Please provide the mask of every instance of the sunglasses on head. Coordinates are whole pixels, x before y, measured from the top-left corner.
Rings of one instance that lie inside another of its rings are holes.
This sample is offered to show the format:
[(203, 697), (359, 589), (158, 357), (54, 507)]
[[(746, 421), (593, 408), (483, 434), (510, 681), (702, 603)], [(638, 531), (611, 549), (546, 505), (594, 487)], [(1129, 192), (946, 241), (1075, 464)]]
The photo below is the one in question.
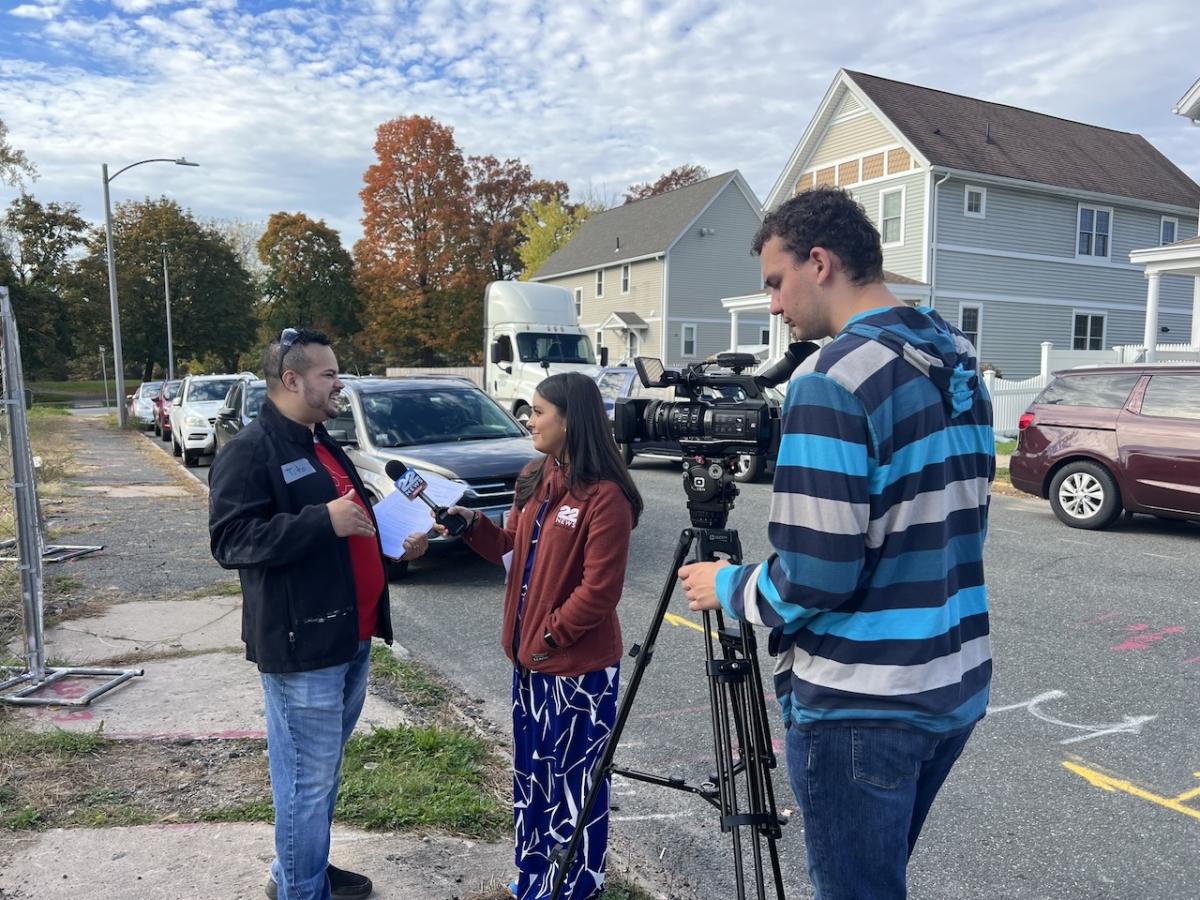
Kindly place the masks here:
[(294, 328), (286, 328), (281, 332), (279, 338), (280, 346), (278, 378), (281, 382), (283, 378), (284, 368), (284, 361), (288, 352), (300, 337), (300, 331)]

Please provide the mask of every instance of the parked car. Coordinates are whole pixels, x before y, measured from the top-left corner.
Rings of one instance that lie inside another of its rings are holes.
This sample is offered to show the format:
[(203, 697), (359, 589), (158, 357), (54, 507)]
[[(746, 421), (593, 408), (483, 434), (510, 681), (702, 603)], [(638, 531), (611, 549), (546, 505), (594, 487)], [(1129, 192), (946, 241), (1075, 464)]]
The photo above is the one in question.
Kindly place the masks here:
[[(674, 387), (646, 387), (641, 384), (635, 368), (623, 366), (602, 368), (595, 376), (611, 424), (614, 416), (616, 400), (622, 398), (643, 398), (668, 401), (678, 399)], [(682, 458), (682, 448), (678, 442), (672, 441), (661, 442), (646, 441), (633, 444), (618, 444), (626, 464), (630, 466), (636, 455), (677, 460)], [(766, 457), (743, 454), (737, 458), (734, 475), (738, 482), (753, 482), (774, 468), (776, 447)], [(767, 400), (777, 407), (781, 405), (783, 396), (773, 388), (768, 388), (766, 394)]]
[(218, 453), (226, 443), (257, 417), (266, 396), (266, 383), (264, 379), (244, 378), (237, 381), (231, 386), (222, 406), (217, 410), (214, 426), (214, 453)]
[(186, 466), (191, 467), (198, 465), (201, 456), (214, 454), (215, 450), (213, 427), (217, 412), (232, 385), (239, 380), (239, 376), (221, 375), (189, 376), (183, 379), (179, 394), (170, 407), (170, 437), (174, 454), (182, 457)]
[(128, 403), (127, 414), (129, 419), (136, 422), (145, 430), (154, 427), (154, 398), (161, 388), (162, 382), (152, 382), (141, 383), (134, 393), (128, 396)]
[(1070, 527), (1092, 529), (1108, 527), (1123, 511), (1177, 519), (1200, 519), (1200, 366), (1158, 365), (1086, 367), (1059, 372), (1020, 418), (1018, 445), (1010, 460), (1010, 477), (1014, 487), (1047, 499), (1057, 517)]
[(170, 422), (169, 415), (171, 403), (178, 395), (181, 380), (177, 379), (163, 382), (158, 393), (154, 396), (154, 432), (165, 442), (170, 441)]
[[(398, 459), (419, 473), (431, 473), (463, 483), (467, 488), (460, 505), (481, 511), (500, 526), (513, 501), (516, 477), (528, 462), (541, 458), (526, 430), (490, 397), (465, 378), (423, 375), (394, 378), (359, 378), (346, 380), (339, 400), (340, 414), (325, 424), (331, 435), (343, 446), (359, 472), (373, 504), (395, 491), (394, 483), (384, 472), (388, 460)], [(445, 543), (456, 538), (433, 537), (433, 543)]]

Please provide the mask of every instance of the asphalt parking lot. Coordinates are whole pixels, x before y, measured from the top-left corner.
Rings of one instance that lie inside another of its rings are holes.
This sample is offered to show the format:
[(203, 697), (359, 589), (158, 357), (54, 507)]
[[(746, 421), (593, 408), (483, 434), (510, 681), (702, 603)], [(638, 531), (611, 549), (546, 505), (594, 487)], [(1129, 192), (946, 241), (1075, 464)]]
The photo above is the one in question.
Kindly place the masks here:
[[(1200, 898), (1195, 876), (1200, 840), (1200, 763), (1193, 706), (1200, 669), (1200, 526), (1138, 517), (1100, 533), (1068, 529), (1055, 519), (1044, 501), (999, 495), (993, 501), (987, 560), (995, 665), (991, 707), (934, 808), (911, 865), (911, 896), (926, 898)], [(502, 574), (464, 550), (453, 548), (418, 562), (391, 589), (397, 637), (413, 654), (448, 675), (502, 724), (509, 718), (509, 667), (498, 646)], [(701, 632), (677, 595), (617, 756), (620, 765), (699, 780), (713, 767)], [(679, 887), (703, 896), (734, 896), (730, 847), (710, 808), (690, 796), (625, 781), (615, 787), (613, 826), (675, 873)], [(635, 538), (621, 607), (626, 646), (642, 638), (686, 516), (678, 469), (671, 463), (640, 460), (632, 468), (647, 505)], [(769, 484), (744, 485), (728, 524), (739, 530), (748, 562), (766, 556), (765, 517)], [(804, 866), (802, 825), (797, 814), (785, 829), (781, 845), (787, 897), (812, 896)], [(785, 812), (796, 807), (780, 767), (775, 792)], [(207, 461), (194, 474), (206, 477)]]

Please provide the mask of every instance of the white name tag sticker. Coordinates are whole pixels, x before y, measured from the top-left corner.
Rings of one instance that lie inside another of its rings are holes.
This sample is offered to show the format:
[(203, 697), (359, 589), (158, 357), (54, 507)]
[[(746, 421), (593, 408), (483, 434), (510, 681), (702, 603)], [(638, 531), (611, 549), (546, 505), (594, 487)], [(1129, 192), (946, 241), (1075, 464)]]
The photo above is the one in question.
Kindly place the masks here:
[(301, 458), (296, 460), (282, 465), (281, 470), (285, 483), (289, 484), (299, 479), (315, 472), (315, 470), (310, 461), (304, 458)]

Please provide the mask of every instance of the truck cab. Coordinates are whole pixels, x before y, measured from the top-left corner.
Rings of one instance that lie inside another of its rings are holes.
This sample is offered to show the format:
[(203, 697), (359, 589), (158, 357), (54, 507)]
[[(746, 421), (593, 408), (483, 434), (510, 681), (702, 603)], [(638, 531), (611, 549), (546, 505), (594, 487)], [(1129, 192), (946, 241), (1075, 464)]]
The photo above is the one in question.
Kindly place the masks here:
[(541, 380), (550, 375), (572, 370), (593, 378), (608, 355), (602, 347), (599, 366), (589, 336), (578, 326), (572, 294), (564, 288), (525, 282), (497, 281), (488, 285), (485, 296), (484, 390), (525, 425), (529, 420), (532, 396)]

